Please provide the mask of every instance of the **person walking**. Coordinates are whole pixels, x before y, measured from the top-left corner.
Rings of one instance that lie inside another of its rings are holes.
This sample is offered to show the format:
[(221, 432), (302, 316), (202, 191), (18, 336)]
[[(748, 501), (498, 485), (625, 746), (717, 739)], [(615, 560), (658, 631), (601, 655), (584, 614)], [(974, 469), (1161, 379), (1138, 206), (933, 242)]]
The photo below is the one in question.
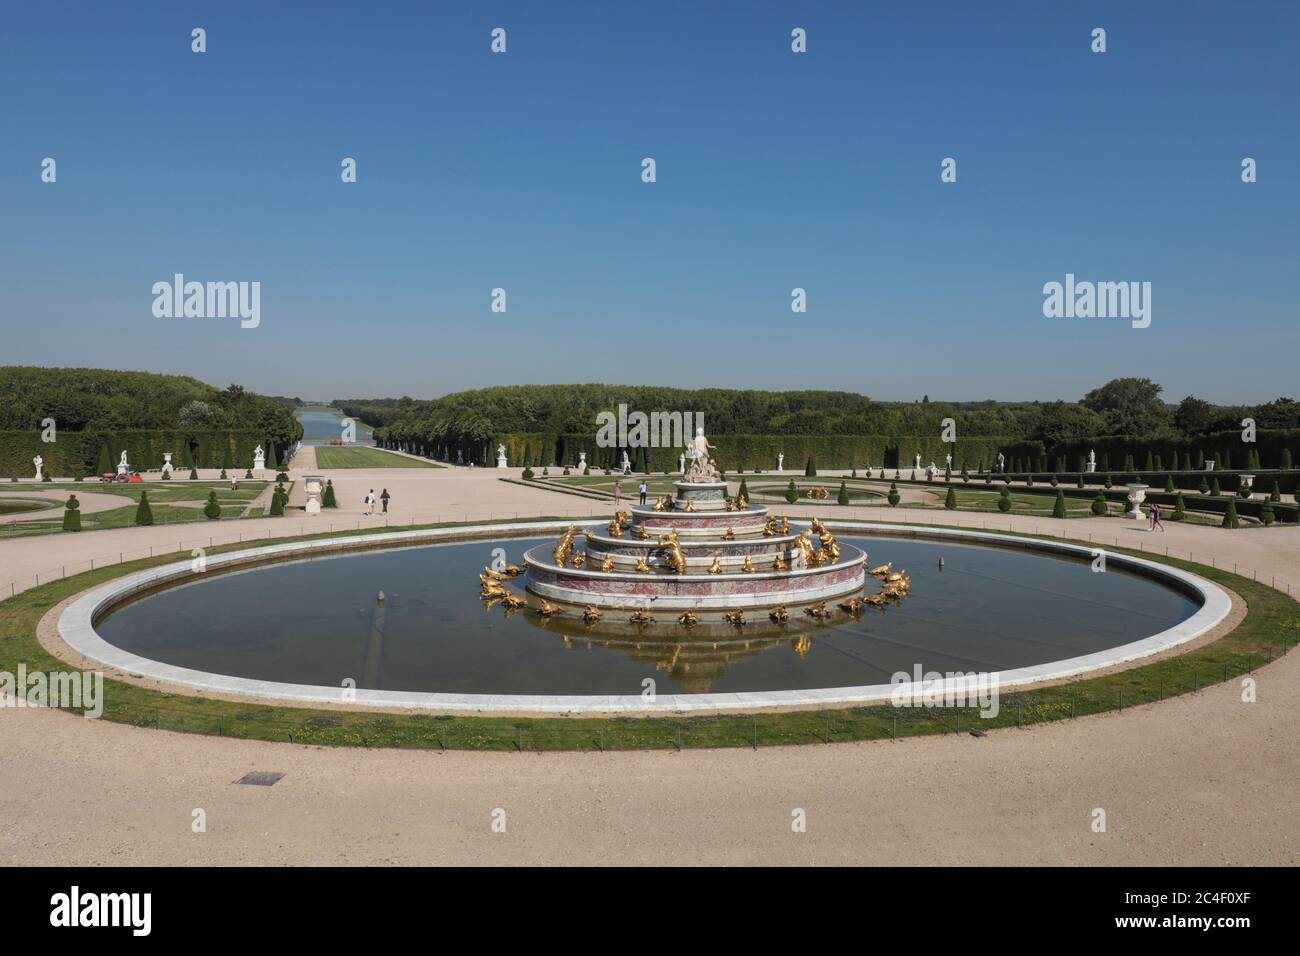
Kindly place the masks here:
[(621, 497), (621, 479), (616, 479), (614, 489), (615, 509), (618, 510), (619, 508)]
[(642, 479), (639, 485), (639, 504), (643, 506), (646, 504), (647, 494), (648, 489), (646, 481)]
[(373, 515), (374, 511), (375, 496), (372, 488), (365, 497), (364, 502), (366, 506), (366, 515)]
[(1151, 508), (1150, 519), (1151, 517), (1151, 526), (1149, 530), (1154, 531), (1158, 529), (1163, 533), (1165, 529), (1162, 522), (1162, 514), (1160, 505), (1154, 503)]
[(387, 514), (388, 512), (389, 503), (391, 496), (385, 487), (380, 496), (382, 503), (382, 510), (383, 514)]

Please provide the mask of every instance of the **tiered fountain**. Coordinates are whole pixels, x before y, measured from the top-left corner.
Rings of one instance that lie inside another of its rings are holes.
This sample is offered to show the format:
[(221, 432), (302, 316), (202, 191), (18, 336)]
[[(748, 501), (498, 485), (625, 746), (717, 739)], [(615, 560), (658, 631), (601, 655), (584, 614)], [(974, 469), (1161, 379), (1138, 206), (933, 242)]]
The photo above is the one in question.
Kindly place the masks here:
[[(816, 603), (861, 590), (865, 582), (864, 551), (839, 542), (816, 520), (808, 530), (793, 529), (789, 522), (769, 515), (767, 508), (728, 498), (726, 484), (709, 454), (711, 448), (700, 429), (688, 454), (692, 463), (682, 480), (675, 482), (676, 497), (620, 513), (606, 526), (567, 529), (553, 548), (538, 546), (525, 553), (527, 590), (542, 599), (596, 610), (621, 609), (649, 614), (658, 609), (675, 612), (730, 613)], [(585, 554), (577, 549), (582, 537), (586, 541)]]

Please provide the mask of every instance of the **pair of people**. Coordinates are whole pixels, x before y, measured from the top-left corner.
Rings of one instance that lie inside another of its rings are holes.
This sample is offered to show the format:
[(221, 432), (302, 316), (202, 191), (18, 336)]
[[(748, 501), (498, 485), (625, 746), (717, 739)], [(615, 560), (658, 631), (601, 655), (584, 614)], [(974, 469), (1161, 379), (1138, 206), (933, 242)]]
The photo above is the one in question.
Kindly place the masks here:
[(1162, 522), (1162, 512), (1161, 507), (1157, 504), (1151, 504), (1149, 514), (1149, 531), (1153, 532), (1158, 529), (1162, 532), (1166, 531)]
[(375, 513), (374, 509), (377, 502), (382, 502), (382, 513), (387, 514), (389, 503), (391, 496), (385, 487), (382, 492), (377, 498), (372, 487), (362, 501), (366, 506), (366, 515), (372, 515)]

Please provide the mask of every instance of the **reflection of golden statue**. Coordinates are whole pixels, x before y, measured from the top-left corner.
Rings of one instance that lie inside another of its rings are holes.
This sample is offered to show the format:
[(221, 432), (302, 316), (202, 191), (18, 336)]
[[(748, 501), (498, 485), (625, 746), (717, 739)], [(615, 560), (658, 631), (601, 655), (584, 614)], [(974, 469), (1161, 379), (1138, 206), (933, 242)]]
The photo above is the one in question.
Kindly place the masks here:
[(810, 636), (805, 634), (792, 639), (791, 644), (791, 648), (798, 657), (803, 658), (807, 656), (812, 644), (812, 640)]
[(574, 549), (574, 539), (577, 532), (576, 526), (571, 526), (562, 533), (555, 546), (553, 553), (556, 567), (564, 567), (572, 554)]
[(718, 574), (722, 573), (722, 569), (719, 556), (715, 556), (712, 563), (708, 569), (708, 574)]

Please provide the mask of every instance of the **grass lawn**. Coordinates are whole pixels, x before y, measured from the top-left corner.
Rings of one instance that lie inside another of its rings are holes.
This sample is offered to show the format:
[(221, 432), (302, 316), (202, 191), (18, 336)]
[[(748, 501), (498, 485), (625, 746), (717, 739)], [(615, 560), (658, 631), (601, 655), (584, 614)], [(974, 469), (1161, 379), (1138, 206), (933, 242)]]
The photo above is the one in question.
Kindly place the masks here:
[[(202, 510), (210, 491), (216, 490), (222, 519), (239, 519), (250, 502), (258, 497), (270, 483), (265, 481), (241, 480), (237, 491), (231, 491), (228, 482), (174, 480), (149, 484), (114, 484), (82, 483), (78, 484), (0, 485), (0, 489), (58, 491), (60, 495), (86, 493), (110, 494), (123, 498), (123, 507), (82, 515), (82, 532), (135, 526), (135, 516), (141, 493), (147, 490), (155, 525), (208, 521)], [(62, 532), (62, 507), (43, 514), (36, 519), (0, 525), (0, 539), (12, 537)], [(259, 514), (250, 513), (247, 517), (259, 517), (260, 509), (252, 509)]]
[[(1286, 595), (1246, 577), (1155, 555), (1116, 549), (1193, 571), (1236, 591), (1248, 604), (1248, 615), (1235, 630), (1191, 652), (1118, 673), (1082, 679), (1039, 690), (1002, 693), (998, 717), (982, 719), (974, 709), (869, 706), (819, 711), (769, 712), (688, 717), (619, 718), (442, 716), (332, 711), (169, 694), (144, 687), (106, 679), (104, 719), (185, 732), (330, 745), (493, 750), (592, 750), (739, 747), (877, 739), (1015, 727), (1117, 710), (1191, 692), (1254, 670), (1293, 647), (1300, 636), (1300, 605)], [(117, 576), (176, 560), (175, 554), (106, 567), (49, 583), (0, 601), (0, 670), (15, 672), (20, 661), (31, 671), (68, 670), (68, 665), (49, 654), (34, 637), (39, 618), (61, 600)], [(213, 548), (216, 553), (241, 546)]]
[(318, 469), (381, 468), (435, 468), (440, 466), (435, 463), (420, 459), (411, 458), (369, 446), (316, 446), (315, 451)]

